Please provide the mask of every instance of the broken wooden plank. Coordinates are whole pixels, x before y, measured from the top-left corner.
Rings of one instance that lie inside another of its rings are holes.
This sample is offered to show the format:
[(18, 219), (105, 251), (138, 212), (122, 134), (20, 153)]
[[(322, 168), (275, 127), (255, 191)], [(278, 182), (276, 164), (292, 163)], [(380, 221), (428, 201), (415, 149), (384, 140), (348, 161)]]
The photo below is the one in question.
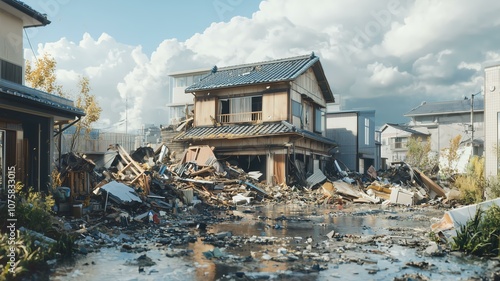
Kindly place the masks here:
[(175, 179), (180, 181), (196, 183), (203, 184), (208, 184), (215, 185), (215, 182), (211, 181), (199, 180), (184, 178), (176, 177)]
[(207, 167), (201, 169), (197, 171), (193, 172), (190, 173), (190, 176), (195, 176), (205, 173), (209, 173), (214, 172), (215, 169), (211, 166), (207, 166)]
[(423, 182), (427, 188), (437, 194), (437, 196), (441, 197), (446, 198), (446, 193), (443, 188), (436, 183), (431, 179), (424, 174), (424, 173), (419, 170), (415, 168), (413, 168), (414, 171), (419, 174)]
[(144, 170), (135, 160), (132, 159), (132, 158), (121, 146), (117, 144), (116, 146), (121, 157), (121, 158), (125, 163), (126, 164), (123, 169), (120, 169), (119, 173), (123, 173), (125, 170), (129, 169), (134, 172), (135, 175), (137, 176), (145, 171)]

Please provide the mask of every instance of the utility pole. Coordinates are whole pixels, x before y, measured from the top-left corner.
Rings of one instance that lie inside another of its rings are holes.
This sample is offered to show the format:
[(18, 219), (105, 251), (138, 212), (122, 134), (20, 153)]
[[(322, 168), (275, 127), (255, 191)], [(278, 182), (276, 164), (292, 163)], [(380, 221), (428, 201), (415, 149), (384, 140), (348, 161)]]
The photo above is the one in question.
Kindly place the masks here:
[(472, 155), (475, 155), (474, 144), (474, 130), (475, 132), (474, 125), (474, 118), (473, 120), (474, 112), (474, 97), (482, 92), (480, 91), (474, 94), (471, 94), (471, 111), (470, 115), (471, 131), (471, 141), (470, 139), (472, 150)]

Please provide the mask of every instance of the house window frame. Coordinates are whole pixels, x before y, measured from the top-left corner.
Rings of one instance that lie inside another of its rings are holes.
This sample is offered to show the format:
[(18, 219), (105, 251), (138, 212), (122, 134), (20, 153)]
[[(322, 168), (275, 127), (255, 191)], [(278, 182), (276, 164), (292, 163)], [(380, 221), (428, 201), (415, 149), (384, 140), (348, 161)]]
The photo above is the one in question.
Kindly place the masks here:
[(319, 107), (318, 106), (314, 108), (314, 132), (318, 133), (322, 133), (323, 131), (323, 127), (324, 117), (323, 119), (324, 114), (323, 109)]
[(396, 150), (398, 150), (407, 149), (408, 137), (395, 137), (393, 138), (392, 139), (392, 148)]
[(175, 80), (175, 87), (187, 87), (187, 77), (176, 77)]
[(303, 107), (302, 103), (301, 103), (297, 101), (292, 99), (292, 116), (299, 117), (297, 118), (302, 118)]
[(13, 63), (0, 59), (0, 78), (5, 80), (19, 84), (22, 84), (23, 74), (23, 67)]
[[(262, 120), (263, 95), (250, 95), (252, 96), (247, 96), (227, 98), (220, 98), (219, 101), (218, 120), (222, 123), (229, 123), (254, 122), (258, 122)], [(239, 107), (232, 105), (232, 102), (235, 102), (239, 99), (244, 99), (250, 99), (250, 111), (241, 111)], [(231, 109), (239, 109), (233, 112)]]
[(364, 123), (364, 130), (365, 134), (364, 139), (365, 145), (368, 146), (370, 145), (370, 120), (369, 118), (365, 118)]

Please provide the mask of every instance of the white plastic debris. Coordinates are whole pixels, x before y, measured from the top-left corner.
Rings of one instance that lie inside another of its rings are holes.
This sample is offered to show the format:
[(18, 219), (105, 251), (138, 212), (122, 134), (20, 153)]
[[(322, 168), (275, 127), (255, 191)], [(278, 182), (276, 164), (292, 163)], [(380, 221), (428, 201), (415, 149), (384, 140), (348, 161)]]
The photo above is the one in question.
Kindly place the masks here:
[(254, 197), (249, 197), (245, 196), (242, 194), (238, 194), (232, 197), (232, 199), (233, 203), (236, 204), (246, 203), (249, 204), (253, 198)]

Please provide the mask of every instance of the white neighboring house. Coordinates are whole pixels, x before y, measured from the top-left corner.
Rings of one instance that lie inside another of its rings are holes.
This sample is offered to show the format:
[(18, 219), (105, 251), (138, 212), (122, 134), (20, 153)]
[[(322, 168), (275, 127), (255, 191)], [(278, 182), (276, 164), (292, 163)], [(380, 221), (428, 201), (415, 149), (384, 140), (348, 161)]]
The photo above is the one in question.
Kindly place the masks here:
[(485, 113), (484, 124), (488, 129), (485, 135), (485, 171), (486, 177), (494, 176), (494, 177), (498, 176), (500, 164), (499, 158), (500, 130), (500, 61), (490, 62), (484, 64), (484, 85)]
[(394, 163), (400, 162), (404, 162), (406, 159), (407, 152), (408, 150), (407, 145), (409, 138), (416, 138), (420, 137), (424, 142), (431, 135), (422, 131), (416, 130), (407, 125), (401, 124), (393, 124), (387, 123), (382, 126), (380, 130), (381, 134), (381, 155), (382, 169), (386, 169)]
[(335, 140), (338, 145), (338, 148), (335, 154), (335, 158), (340, 161), (352, 171), (357, 171), (364, 174), (372, 164), (376, 169), (380, 169), (380, 148), (375, 141), (375, 110), (346, 110), (326, 112), (326, 136), (330, 139)]
[(415, 130), (429, 133), (431, 137), (431, 150), (438, 153), (444, 149), (449, 147), (450, 141), (457, 136), (461, 135), (461, 144), (465, 146), (470, 146), (473, 138), (473, 155), (483, 155), (484, 147), (484, 99), (471, 97), (460, 100), (428, 103), (424, 102), (404, 115), (411, 118), (408, 126)]
[(189, 93), (185, 93), (185, 89), (195, 83), (200, 81), (205, 76), (210, 73), (211, 69), (207, 68), (205, 69), (201, 69), (177, 72), (169, 74), (169, 86), (167, 98), (168, 98), (167, 109), (168, 118), (167, 119), (167, 125), (176, 125), (186, 118), (186, 111), (191, 112), (194, 107), (194, 96)]

